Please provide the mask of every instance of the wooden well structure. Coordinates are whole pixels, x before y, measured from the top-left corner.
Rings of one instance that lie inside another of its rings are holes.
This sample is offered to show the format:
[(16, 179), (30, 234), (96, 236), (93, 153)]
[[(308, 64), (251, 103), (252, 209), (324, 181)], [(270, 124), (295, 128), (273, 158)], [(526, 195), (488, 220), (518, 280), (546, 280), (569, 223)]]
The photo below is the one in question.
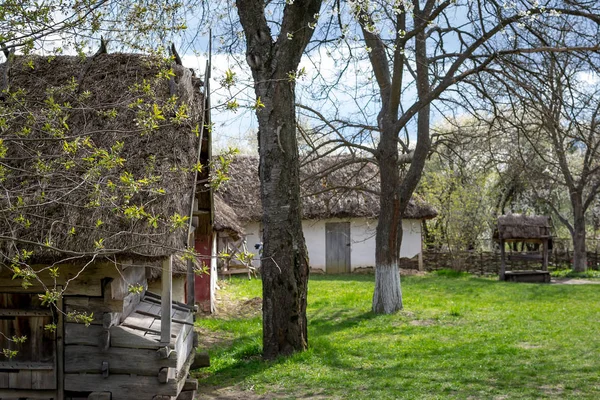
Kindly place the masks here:
[[(494, 236), (500, 247), (501, 257), (501, 263), (499, 279), (504, 281), (527, 282), (550, 282), (550, 275), (548, 271), (549, 250), (552, 240), (550, 218), (546, 216), (530, 216), (518, 214), (509, 214), (498, 217), (497, 229)], [(507, 271), (507, 261), (516, 261), (528, 263), (541, 263), (541, 269)], [(513, 250), (518, 245), (522, 246), (518, 252)], [(507, 244), (511, 248), (506, 251)]]

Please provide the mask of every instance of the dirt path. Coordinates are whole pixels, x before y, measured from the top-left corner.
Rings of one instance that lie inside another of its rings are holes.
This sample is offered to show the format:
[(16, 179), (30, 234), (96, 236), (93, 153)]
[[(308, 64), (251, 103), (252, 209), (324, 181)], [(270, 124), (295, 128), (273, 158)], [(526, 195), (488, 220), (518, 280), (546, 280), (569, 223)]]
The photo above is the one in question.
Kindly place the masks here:
[(270, 395), (259, 396), (250, 391), (246, 391), (235, 387), (199, 387), (197, 400), (236, 400), (240, 399), (257, 400), (267, 400), (277, 398)]
[(554, 284), (577, 285), (590, 284), (600, 284), (600, 280), (590, 280), (575, 278), (562, 278), (558, 279), (553, 279), (551, 283)]

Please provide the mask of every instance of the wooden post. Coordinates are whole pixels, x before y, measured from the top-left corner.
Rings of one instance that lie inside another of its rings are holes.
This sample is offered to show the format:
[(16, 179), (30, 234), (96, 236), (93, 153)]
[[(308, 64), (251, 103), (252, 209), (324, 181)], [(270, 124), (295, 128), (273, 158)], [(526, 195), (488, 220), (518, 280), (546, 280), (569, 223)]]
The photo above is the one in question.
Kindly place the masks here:
[(549, 239), (544, 239), (543, 242), (543, 257), (542, 270), (544, 271), (548, 271), (548, 255)]
[(483, 251), (480, 251), (479, 256), (480, 254), (480, 275), (483, 276), (485, 272), (485, 268), (483, 258)]
[[(57, 399), (64, 399), (64, 338), (65, 334), (63, 313), (59, 311), (57, 320), (56, 339), (56, 357), (55, 361), (57, 382)], [(59, 310), (64, 312), (62, 295), (61, 298), (57, 301), (56, 305)], [(60, 286), (56, 289), (62, 290), (62, 286)]]
[(190, 306), (194, 306), (195, 302), (195, 281), (194, 264), (192, 260), (187, 260), (187, 274), (186, 278), (187, 290), (187, 296), (186, 303)]
[(505, 260), (505, 243), (503, 239), (500, 239), (501, 260), (501, 267), (499, 279), (504, 282), (505, 278), (506, 265)]
[(170, 256), (162, 262), (162, 282), (161, 305), (161, 339), (160, 341), (161, 345), (167, 346), (170, 342), (171, 330), (172, 298), (172, 256)]

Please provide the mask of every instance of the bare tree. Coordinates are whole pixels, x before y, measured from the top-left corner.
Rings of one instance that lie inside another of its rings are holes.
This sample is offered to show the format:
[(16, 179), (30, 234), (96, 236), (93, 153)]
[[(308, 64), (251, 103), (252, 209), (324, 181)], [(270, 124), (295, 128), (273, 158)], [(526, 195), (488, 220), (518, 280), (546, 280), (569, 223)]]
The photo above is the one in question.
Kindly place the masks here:
[[(403, 213), (420, 179), (426, 159), (431, 149), (430, 122), (433, 110), (442, 117), (449, 112), (448, 105), (465, 109), (461, 90), (478, 90), (469, 85), (478, 81), (480, 73), (497, 66), (497, 59), (504, 54), (598, 50), (594, 29), (599, 21), (596, 3), (571, 1), (545, 1), (533, 3), (524, 0), (507, 3), (493, 0), (487, 1), (380, 1), (376, 0), (367, 2), (336, 2), (337, 14), (324, 29), (331, 31), (333, 24), (339, 28), (338, 47), (329, 49), (342, 72), (361, 71), (365, 79), (356, 78), (364, 85), (359, 89), (351, 89), (358, 111), (349, 117), (340, 112), (341, 107), (333, 106), (330, 115), (317, 112), (311, 114), (316, 118), (343, 122), (335, 126), (339, 134), (331, 140), (350, 146), (370, 154), (380, 167), (381, 181), (380, 214), (376, 242), (376, 283), (373, 300), (373, 312), (390, 313), (403, 308), (398, 269), (399, 251), (402, 239), (401, 221)], [(537, 43), (514, 39), (527, 27), (544, 34), (560, 37), (561, 41), (552, 46), (541, 46)], [(351, 131), (365, 132), (373, 128), (375, 146), (366, 146)], [(560, 35), (566, 24), (579, 34), (575, 42), (574, 35)], [(319, 99), (332, 91), (323, 91), (324, 84), (314, 98)], [(338, 74), (333, 80), (336, 85), (342, 80)], [(320, 142), (324, 147), (330, 140)], [(320, 46), (329, 41), (321, 40)]]
[[(510, 132), (518, 145), (515, 149), (520, 158), (522, 169), (530, 176), (532, 190), (536, 198), (546, 204), (561, 223), (566, 226), (572, 237), (574, 249), (573, 270), (582, 272), (587, 269), (586, 250), (586, 214), (592, 207), (600, 191), (600, 103), (599, 98), (600, 90), (598, 60), (594, 55), (574, 53), (553, 53), (551, 54), (522, 55), (505, 58), (500, 70), (493, 72), (498, 90), (494, 117), (491, 123), (496, 129)], [(564, 193), (570, 207), (568, 215), (560, 208), (560, 196)], [(552, 40), (543, 39), (547, 43)]]

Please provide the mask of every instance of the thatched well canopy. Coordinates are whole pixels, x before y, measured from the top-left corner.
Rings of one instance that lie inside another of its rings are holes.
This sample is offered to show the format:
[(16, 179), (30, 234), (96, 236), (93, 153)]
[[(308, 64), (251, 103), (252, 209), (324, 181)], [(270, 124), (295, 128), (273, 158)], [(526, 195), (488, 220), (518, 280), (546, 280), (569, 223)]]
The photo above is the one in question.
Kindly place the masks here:
[[(379, 178), (377, 166), (367, 162), (340, 164), (348, 159), (326, 157), (304, 164), (300, 170), (302, 205), (303, 218), (308, 219), (343, 218), (361, 217), (368, 218), (377, 218), (379, 214)], [(262, 207), (260, 197), (260, 185), (258, 173), (258, 157), (246, 156), (238, 156), (229, 166), (229, 181), (219, 190), (223, 203), (215, 202), (215, 215), (217, 220), (220, 204), (228, 205), (236, 213), (239, 223), (251, 221), (260, 221), (262, 217)], [(437, 210), (414, 195), (403, 217), (407, 219), (427, 219), (437, 217)]]
[(186, 247), (187, 227), (185, 220), (189, 214), (202, 104), (199, 82), (188, 69), (157, 57), (131, 54), (102, 54), (90, 59), (67, 56), (50, 57), (32, 56), (15, 57), (10, 64), (0, 64), (0, 76), (8, 76), (9, 93), (0, 104), (0, 113), (7, 122), (1, 127), (0, 170), (0, 249), (5, 260), (26, 249), (34, 252), (33, 259), (59, 259), (81, 255), (114, 254), (143, 257), (161, 257)]
[(519, 214), (509, 214), (507, 215), (499, 216), (497, 230), (494, 236), (497, 240), (517, 240), (540, 239), (546, 239), (551, 237), (550, 227), (551, 229), (550, 218), (546, 216), (530, 216)]

